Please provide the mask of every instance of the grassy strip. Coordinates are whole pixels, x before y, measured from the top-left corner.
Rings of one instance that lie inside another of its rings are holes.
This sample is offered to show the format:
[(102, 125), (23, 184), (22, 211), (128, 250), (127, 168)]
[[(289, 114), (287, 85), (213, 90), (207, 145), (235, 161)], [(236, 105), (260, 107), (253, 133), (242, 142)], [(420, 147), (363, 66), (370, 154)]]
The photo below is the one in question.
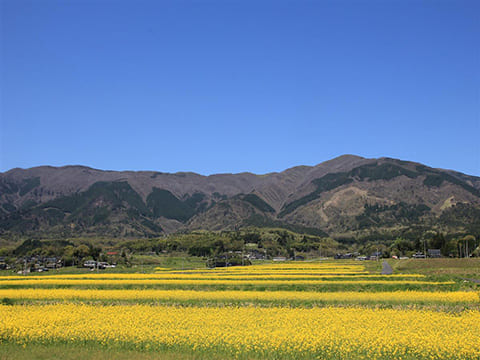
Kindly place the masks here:
[(32, 286), (41, 285), (52, 285), (56, 286), (69, 285), (92, 285), (96, 286), (109, 285), (114, 285), (118, 286), (127, 285), (165, 285), (169, 284), (174, 285), (240, 285), (244, 284), (259, 285), (335, 285), (341, 284), (344, 285), (368, 285), (372, 284), (383, 285), (393, 284), (402, 285), (416, 284), (421, 285), (453, 285), (454, 281), (441, 281), (409, 280), (398, 280), (394, 278), (390, 280), (380, 280), (376, 279), (360, 280), (324, 280), (326, 279), (304, 280), (291, 279), (285, 280), (272, 280), (268, 279), (256, 280), (243, 278), (234, 280), (218, 279), (122, 279), (60, 279), (6, 280), (0, 280), (0, 287), (20, 285), (28, 285)]
[[(241, 360), (261, 360), (265, 359), (280, 360), (315, 360), (319, 359), (330, 360), (363, 360), (369, 358), (365, 354), (352, 352), (347, 356), (326, 353), (320, 354), (304, 354), (300, 353), (293, 355), (274, 353), (237, 353), (225, 352), (220, 349), (202, 350), (195, 350), (185, 347), (148, 349), (142, 348), (132, 349), (131, 347), (108, 344), (108, 346), (92, 342), (88, 343), (56, 343), (48, 344), (36, 343), (21, 344), (9, 343), (0, 343), (0, 360), (49, 360), (53, 359), (74, 360), (99, 359), (132, 360), (203, 360), (207, 359), (212, 360), (236, 359)], [(417, 355), (401, 357), (405, 360), (414, 360), (419, 359)], [(379, 360), (391, 360), (391, 355), (377, 358)]]
[(466, 311), (480, 311), (480, 305), (467, 302), (447, 303), (439, 301), (419, 301), (414, 303), (406, 301), (386, 301), (378, 302), (366, 300), (357, 301), (325, 300), (300, 301), (296, 300), (289, 301), (285, 300), (258, 300), (254, 301), (240, 300), (182, 300), (146, 299), (134, 301), (128, 300), (100, 299), (102, 300), (86, 299), (56, 300), (17, 299), (4, 298), (0, 300), (0, 304), (17, 305), (21, 305), (25, 306), (36, 305), (77, 304), (81, 304), (99, 306), (126, 306), (137, 305), (160, 306), (187, 307), (195, 308), (200, 307), (247, 307), (270, 308), (276, 307), (309, 309), (316, 308), (322, 308), (334, 306), (340, 308), (356, 308), (360, 307), (370, 309), (420, 310), (436, 311), (452, 313), (460, 313)]
[(476, 284), (468, 282), (463, 283), (457, 282), (442, 284), (443, 283), (420, 284), (416, 283), (402, 284), (391, 283), (381, 284), (344, 284), (340, 283), (334, 284), (314, 284), (308, 285), (298, 284), (267, 284), (257, 285), (246, 282), (244, 284), (230, 285), (206, 284), (201, 285), (175, 284), (155, 284), (151, 285), (131, 284), (116, 285), (107, 283), (99, 285), (80, 285), (78, 284), (66, 285), (41, 284), (31, 285), (6, 285), (0, 286), (0, 289), (23, 289), (27, 288), (44, 289), (88, 289), (109, 290), (113, 289), (136, 290), (154, 289), (165, 290), (177, 290), (214, 291), (293, 291), (338, 292), (350, 291), (365, 292), (398, 291), (457, 291), (465, 289), (471, 289), (480, 288), (480, 286)]
[[(0, 343), (0, 360), (49, 360), (53, 359), (74, 360), (99, 359), (132, 360), (156, 360), (160, 359), (165, 360), (201, 360), (205, 358), (203, 354), (196, 353), (190, 349), (164, 350), (147, 351), (127, 349), (120, 347), (102, 346), (96, 343), (86, 344), (57, 343), (53, 344), (40, 344), (30, 343), (26, 344)], [(216, 360), (224, 360), (226, 355), (222, 354), (209, 353), (209, 359)]]
[(378, 275), (380, 274), (366, 275), (345, 275), (323, 274), (315, 274), (311, 273), (303, 274), (287, 274), (279, 272), (277, 273), (273, 272), (262, 274), (257, 273), (239, 274), (234, 274), (230, 273), (226, 274), (196, 273), (177, 273), (147, 274), (91, 274), (39, 276), (38, 275), (20, 276), (12, 276), (0, 279), (0, 282), (11, 281), (39, 280), (39, 282), (43, 281), (58, 280), (153, 280), (165, 279), (174, 280), (188, 279), (195, 280), (261, 280), (265, 279), (288, 280), (324, 280), (334, 281), (383, 280), (395, 281), (404, 280), (421, 280), (427, 277), (424, 275), (416, 274)]

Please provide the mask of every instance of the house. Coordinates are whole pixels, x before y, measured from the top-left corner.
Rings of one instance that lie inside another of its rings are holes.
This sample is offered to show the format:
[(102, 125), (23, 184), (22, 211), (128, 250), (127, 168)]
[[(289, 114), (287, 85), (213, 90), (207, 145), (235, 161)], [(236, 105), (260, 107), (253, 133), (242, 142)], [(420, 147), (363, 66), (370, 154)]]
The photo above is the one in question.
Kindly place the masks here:
[(427, 251), (428, 257), (433, 258), (439, 258), (441, 257), (441, 253), (440, 249), (428, 249)]
[(61, 260), (56, 258), (57, 257), (50, 257), (45, 259), (45, 267), (48, 268), (58, 268), (62, 267)]
[(378, 251), (376, 252), (374, 252), (370, 255), (369, 260), (377, 260), (382, 257), (382, 252)]
[(246, 254), (246, 258), (249, 259), (253, 259), (264, 260), (266, 259), (266, 255), (265, 252), (263, 252), (253, 249), (255, 250), (251, 250)]
[(5, 258), (4, 257), (0, 257), (0, 270), (4, 270), (7, 269), (7, 265), (5, 261)]
[(334, 257), (334, 259), (352, 259), (355, 255), (356, 254), (348, 253), (346, 254), (336, 254)]

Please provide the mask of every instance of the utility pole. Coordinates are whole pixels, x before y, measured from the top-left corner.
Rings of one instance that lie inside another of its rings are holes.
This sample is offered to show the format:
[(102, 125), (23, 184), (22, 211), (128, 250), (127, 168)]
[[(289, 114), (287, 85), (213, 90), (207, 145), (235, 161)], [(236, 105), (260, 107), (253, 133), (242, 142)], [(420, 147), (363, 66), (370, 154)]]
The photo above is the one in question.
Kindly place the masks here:
[(427, 257), (426, 252), (426, 238), (424, 238), (424, 259), (426, 260)]

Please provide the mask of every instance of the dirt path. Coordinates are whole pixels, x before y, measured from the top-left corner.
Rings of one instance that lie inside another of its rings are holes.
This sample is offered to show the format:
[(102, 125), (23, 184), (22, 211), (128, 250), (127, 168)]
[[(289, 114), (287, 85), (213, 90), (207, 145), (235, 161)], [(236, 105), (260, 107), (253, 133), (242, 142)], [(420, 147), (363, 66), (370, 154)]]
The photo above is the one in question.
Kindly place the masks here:
[(389, 263), (387, 261), (383, 261), (382, 267), (382, 271), (381, 274), (384, 275), (391, 275), (393, 274), (393, 270)]

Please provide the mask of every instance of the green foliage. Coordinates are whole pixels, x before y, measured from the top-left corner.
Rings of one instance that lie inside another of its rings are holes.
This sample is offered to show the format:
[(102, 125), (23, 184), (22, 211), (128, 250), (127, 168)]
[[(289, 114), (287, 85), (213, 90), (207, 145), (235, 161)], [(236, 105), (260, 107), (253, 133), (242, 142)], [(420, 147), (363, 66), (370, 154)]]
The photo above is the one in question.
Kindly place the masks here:
[[(140, 239), (125, 241), (117, 245), (118, 248), (125, 249), (132, 253), (159, 252), (187, 252), (190, 256), (210, 257), (224, 254), (227, 252), (244, 251), (247, 244), (255, 243), (257, 245), (254, 249), (262, 253), (266, 250), (269, 256), (275, 256), (279, 255), (292, 256), (294, 250), (304, 252), (316, 251), (323, 246), (322, 251), (324, 254), (338, 245), (334, 240), (306, 234), (299, 234), (285, 229), (273, 228), (250, 228), (237, 231), (223, 231), (219, 232), (201, 231), (184, 234), (173, 234), (163, 238)], [(331, 254), (335, 253), (332, 249)]]
[[(99, 207), (95, 203), (102, 202), (111, 209), (130, 207), (137, 209), (144, 216), (148, 211), (140, 196), (136, 193), (126, 181), (120, 182), (98, 182), (92, 185), (87, 191), (69, 196), (64, 196), (41, 205), (40, 208), (56, 208), (70, 214), (72, 218), (78, 217), (84, 215), (89, 215), (95, 218), (95, 209)], [(101, 214), (97, 215), (101, 218)]]
[(424, 180), (423, 184), (426, 186), (434, 187), (438, 187), (443, 183), (444, 179), (441, 175), (437, 174), (428, 174)]
[(93, 215), (93, 224), (95, 225), (106, 222), (111, 212), (108, 206), (104, 206), (95, 209)]
[(465, 190), (478, 197), (480, 197), (480, 190), (475, 188), (464, 181), (454, 176), (444, 172), (437, 171), (432, 169), (432, 170), (425, 171), (427, 175), (423, 183), (426, 186), (434, 187), (438, 187), (444, 182), (449, 182), (458, 186), (459, 186)]
[(21, 205), (20, 210), (27, 210), (31, 208), (36, 206), (37, 204), (38, 203), (31, 199), (28, 199)]
[(278, 220), (274, 220), (260, 214), (253, 214), (243, 222), (243, 226), (249, 226), (271, 228), (281, 228), (289, 230), (295, 232), (325, 237), (329, 235), (321, 229), (315, 228), (306, 227), (299, 225), (291, 224)]
[(18, 188), (17, 184), (12, 181), (9, 181), (8, 179), (2, 178), (4, 179), (0, 179), (0, 194), (13, 194), (17, 192), (18, 192), (19, 188)]
[(210, 242), (192, 244), (188, 249), (188, 254), (192, 256), (196, 256), (203, 257), (210, 255), (211, 253), (215, 251), (214, 248), (214, 244), (211, 240)]
[(415, 249), (415, 242), (400, 238), (397, 238), (390, 247), (390, 248), (392, 252), (393, 253), (397, 255), (404, 255), (408, 252), (414, 251)]
[(358, 178), (360, 180), (366, 180), (370, 181), (379, 180), (390, 180), (403, 175), (409, 178), (416, 178), (419, 174), (416, 172), (408, 169), (404, 167), (389, 163), (384, 163), (380, 165), (377, 163), (360, 166), (354, 169), (348, 173), (349, 176)]
[(71, 196), (63, 196), (56, 199), (50, 201), (40, 206), (40, 208), (55, 208), (63, 211), (67, 213), (72, 213), (81, 207), (84, 206), (87, 201), (85, 195), (82, 193), (78, 194), (75, 194)]
[(10, 230), (14, 229), (22, 224), (26, 222), (26, 220), (23, 215), (24, 215), (22, 212), (16, 211), (4, 217), (0, 217), (0, 228), (4, 230)]
[(55, 256), (62, 256), (65, 247), (73, 244), (69, 241), (65, 240), (47, 240), (31, 239), (27, 239), (18, 246), (13, 250), (13, 254), (17, 256), (23, 256), (28, 255), (39, 254)]
[(325, 192), (336, 188), (343, 185), (353, 182), (353, 179), (349, 178), (349, 174), (343, 173), (339, 173), (337, 174), (328, 174), (321, 178), (313, 180), (313, 182), (317, 187), (317, 192), (322, 193), (320, 192)]
[(463, 174), (448, 173), (434, 169), (429, 168), (423, 165), (417, 165), (416, 168), (419, 173), (426, 176), (424, 181), (424, 185), (433, 187), (437, 187), (441, 185), (445, 181), (449, 182), (458, 186), (478, 197), (480, 197), (480, 190), (472, 186), (465, 181)]
[(38, 248), (42, 247), (42, 243), (40, 240), (36, 239), (27, 239), (20, 245), (14, 250), (14, 254), (17, 255), (24, 255), (28, 253), (28, 252)]
[(261, 211), (269, 213), (274, 213), (275, 211), (269, 204), (255, 194), (248, 194), (242, 196), (242, 200), (247, 202)]
[(147, 228), (148, 228), (154, 232), (155, 233), (159, 233), (163, 232), (163, 228), (159, 225), (156, 224), (148, 219), (145, 218), (140, 220), (140, 223)]
[(161, 228), (149, 220), (150, 213), (140, 196), (131, 187), (126, 181), (120, 182), (97, 182), (84, 192), (58, 198), (40, 205), (18, 210), (0, 218), (0, 228), (24, 234), (33, 232), (40, 233), (57, 234), (61, 236), (67, 236), (72, 233), (93, 232), (97, 234), (106, 233), (110, 235), (128, 234), (129, 232), (121, 229), (130, 229), (130, 233), (141, 234), (148, 236), (162, 232)]
[(364, 212), (356, 217), (357, 225), (358, 229), (367, 228), (373, 226), (391, 226), (401, 224), (407, 224), (419, 221), (419, 218), (429, 212), (430, 208), (424, 204), (412, 205), (401, 202), (393, 205), (370, 205), (366, 204)]
[(15, 302), (12, 299), (5, 297), (1, 299), (0, 302), (1, 305), (7, 305), (9, 306), (14, 305)]
[(171, 219), (175, 219), (183, 222), (188, 220), (194, 213), (194, 209), (190, 206), (188, 201), (184, 202), (175, 197), (170, 191), (162, 189), (154, 188), (152, 192), (148, 195), (147, 200), (147, 206), (156, 218), (162, 216)]
[(45, 210), (45, 215), (49, 225), (55, 225), (59, 223), (64, 219), (65, 213), (62, 211), (58, 209), (52, 208)]
[(24, 179), (21, 185), (20, 184), (19, 195), (22, 196), (23, 196), (32, 190), (36, 187), (40, 185), (40, 179), (39, 177), (35, 177), (35, 178)]
[(464, 228), (467, 232), (480, 235), (480, 209), (470, 204), (460, 203), (443, 211), (443, 212), (439, 218), (439, 223), (446, 226), (453, 227), (457, 227)]
[(478, 197), (480, 197), (480, 190), (477, 189), (463, 181), (451, 175), (447, 174), (442, 174), (445, 180), (453, 184), (457, 185), (461, 187), (465, 190)]
[(282, 210), (279, 214), (279, 217), (282, 217), (292, 212), (299, 207), (308, 203), (318, 198), (321, 193), (325, 192), (346, 184), (353, 182), (353, 179), (349, 178), (348, 173), (337, 173), (333, 174), (328, 174), (318, 179), (313, 180), (312, 183), (316, 185), (317, 189), (311, 193), (284, 206)]
[(70, 214), (66, 219), (67, 222), (74, 222), (78, 223), (84, 228), (109, 223), (110, 214), (134, 209), (138, 216), (147, 214), (148, 210), (140, 197), (131, 187), (127, 182), (98, 182), (94, 184), (85, 192), (62, 198), (46, 204), (43, 207), (49, 206), (58, 208)]
[[(435, 233), (428, 242), (428, 248), (437, 249), (445, 249), (447, 242), (447, 241), (442, 233)], [(445, 254), (443, 251), (443, 255), (447, 255), (449, 254)]]
[(186, 205), (190, 208), (193, 209), (197, 209), (200, 205), (205, 199), (205, 194), (198, 192), (196, 192), (185, 200), (184, 203)]
[(12, 212), (17, 210), (15, 206), (9, 203), (5, 203), (1, 206), (8, 212)]

